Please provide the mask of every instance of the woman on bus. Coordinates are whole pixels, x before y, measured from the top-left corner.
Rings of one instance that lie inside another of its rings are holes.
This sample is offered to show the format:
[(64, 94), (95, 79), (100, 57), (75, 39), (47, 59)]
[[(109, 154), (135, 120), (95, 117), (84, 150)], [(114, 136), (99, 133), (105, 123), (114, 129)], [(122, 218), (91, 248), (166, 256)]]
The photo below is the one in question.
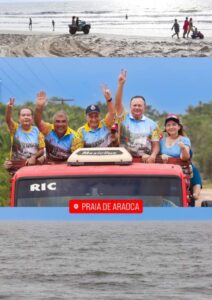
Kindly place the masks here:
[(190, 141), (188, 137), (184, 136), (183, 125), (182, 125), (178, 116), (174, 114), (168, 114), (165, 119), (165, 131), (168, 135), (160, 140), (160, 152), (163, 162), (167, 162), (169, 157), (180, 158), (184, 161), (188, 161), (190, 158), (190, 153), (191, 145)]

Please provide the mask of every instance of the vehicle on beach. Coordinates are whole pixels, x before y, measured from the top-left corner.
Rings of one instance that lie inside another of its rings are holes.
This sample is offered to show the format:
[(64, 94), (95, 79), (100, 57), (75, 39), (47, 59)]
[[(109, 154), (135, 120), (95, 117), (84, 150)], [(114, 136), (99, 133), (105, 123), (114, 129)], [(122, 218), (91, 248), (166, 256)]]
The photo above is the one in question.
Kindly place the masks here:
[(48, 207), (67, 207), (70, 200), (100, 200), (109, 199), (118, 200), (139, 199), (143, 200), (144, 206), (153, 207), (175, 206), (180, 207), (185, 207), (189, 206), (190, 197), (188, 190), (188, 177), (183, 170), (181, 166), (172, 163), (166, 164), (161, 163), (149, 164), (134, 162), (131, 155), (123, 148), (117, 148), (84, 148), (76, 150), (70, 157), (67, 164), (53, 164), (30, 166), (24, 167), (19, 169), (12, 178), (10, 205), (13, 206), (37, 207), (35, 206)]
[(84, 32), (84, 34), (88, 34), (90, 30), (91, 27), (92, 26), (84, 21), (79, 20), (78, 24), (74, 23), (76, 24), (71, 24), (67, 25), (69, 26), (69, 32), (72, 36), (73, 35), (78, 31)]

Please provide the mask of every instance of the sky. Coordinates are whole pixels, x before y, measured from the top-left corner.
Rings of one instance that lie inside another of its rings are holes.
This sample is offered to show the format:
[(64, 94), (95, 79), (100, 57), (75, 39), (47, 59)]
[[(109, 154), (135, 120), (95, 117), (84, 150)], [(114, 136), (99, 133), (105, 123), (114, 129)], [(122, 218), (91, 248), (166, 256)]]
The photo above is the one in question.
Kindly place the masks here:
[[(143, 95), (146, 99), (147, 103), (160, 112), (171, 112), (184, 114), (189, 105), (196, 106), (200, 101), (205, 102), (212, 101), (212, 90), (211, 86), (212, 70), (212, 58), (24, 58), (0, 58), (0, 102), (7, 103), (10, 97), (15, 97), (17, 104), (21, 104), (27, 101), (35, 101), (37, 92), (44, 89), (47, 93), (48, 98), (55, 96), (61, 98), (74, 100), (71, 104), (83, 107), (98, 101), (105, 102), (101, 89), (101, 84), (107, 84), (111, 91), (114, 99), (119, 74), (121, 69), (127, 69), (127, 79), (125, 84), (123, 97), (124, 105), (128, 110), (130, 98), (135, 95)], [(50, 102), (49, 105), (55, 105)]]

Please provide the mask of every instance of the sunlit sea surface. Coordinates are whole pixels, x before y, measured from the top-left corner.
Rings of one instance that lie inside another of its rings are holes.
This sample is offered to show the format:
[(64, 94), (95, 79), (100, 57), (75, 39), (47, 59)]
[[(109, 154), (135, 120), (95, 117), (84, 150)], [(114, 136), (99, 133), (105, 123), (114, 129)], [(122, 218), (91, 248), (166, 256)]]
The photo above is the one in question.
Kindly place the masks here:
[(176, 17), (180, 24), (182, 34), (183, 22), (186, 16), (193, 18), (194, 24), (206, 36), (212, 36), (212, 0), (192, 0), (188, 1), (180, 0), (115, 0), (110, 0), (106, 1), (100, 0), (91, 0), (57, 1), (50, 2), (46, 1), (40, 2), (33, 2), (29, 0), (27, 3), (14, 3), (4, 0), (8, 3), (0, 3), (0, 30), (8, 30), (17, 31), (28, 30), (29, 17), (32, 18), (33, 31), (44, 31), (48, 32), (52, 31), (51, 22), (54, 18), (56, 25), (56, 32), (68, 33), (68, 25), (71, 21), (72, 16), (77, 16), (81, 19), (90, 23), (92, 27), (91, 33), (113, 34), (128, 35), (153, 36), (160, 37), (170, 36), (173, 21)]
[(14, 222), (0, 222), (0, 264), (1, 268), (0, 277), (0, 299), (28, 299), (43, 299), (47, 300), (60, 299), (93, 299), (103, 299), (107, 300), (118, 299), (190, 299), (194, 300), (211, 299), (212, 291), (212, 262), (211, 258), (212, 230), (212, 222), (83, 222)]

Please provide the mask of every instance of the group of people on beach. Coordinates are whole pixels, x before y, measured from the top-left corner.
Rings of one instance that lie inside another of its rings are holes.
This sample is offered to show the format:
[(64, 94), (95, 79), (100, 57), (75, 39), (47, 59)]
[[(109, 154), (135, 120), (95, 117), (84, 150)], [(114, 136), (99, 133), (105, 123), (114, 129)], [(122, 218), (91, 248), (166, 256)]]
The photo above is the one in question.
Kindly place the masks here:
[[(79, 22), (79, 17), (73, 16), (72, 19), (72, 25), (74, 25), (78, 26)], [(32, 31), (32, 19), (33, 18), (29, 17), (29, 25), (28, 23), (29, 27), (29, 30)], [(52, 31), (55, 31), (55, 21), (53, 18), (51, 21), (52, 29)]]
[[(29, 30), (32, 31), (32, 19), (30, 16), (29, 21)], [(52, 26), (52, 31), (55, 31), (55, 21), (53, 18), (51, 22)]]
[[(164, 121), (164, 131), (166, 135), (165, 137), (155, 121), (145, 116), (146, 102), (145, 97), (138, 95), (132, 97), (130, 101), (130, 112), (126, 112), (123, 105), (123, 90), (127, 75), (126, 70), (121, 70), (118, 79), (118, 84), (115, 96), (115, 102), (113, 105), (112, 95), (106, 84), (101, 88), (106, 102), (108, 111), (105, 117), (101, 120), (99, 106), (92, 104), (86, 108), (85, 113), (86, 123), (76, 131), (70, 128), (68, 122), (68, 117), (65, 111), (59, 111), (54, 114), (52, 123), (45, 122), (42, 117), (44, 108), (47, 103), (47, 95), (43, 90), (37, 94), (34, 117), (35, 127), (33, 124), (33, 113), (31, 109), (27, 107), (21, 108), (19, 115), (19, 123), (15, 122), (12, 117), (12, 111), (15, 101), (12, 97), (8, 103), (6, 109), (6, 120), (11, 138), (11, 149), (10, 158), (5, 161), (5, 166), (8, 171), (14, 174), (17, 169), (24, 165), (49, 164), (65, 163), (72, 152), (79, 148), (102, 147), (116, 147), (121, 146), (126, 148), (131, 154), (134, 160), (145, 163), (155, 163), (158, 157), (166, 164), (170, 157), (179, 158), (183, 161), (190, 162), (192, 154), (191, 145), (189, 138), (185, 136), (182, 123), (177, 115), (172, 113), (167, 115)], [(201, 186), (201, 182), (197, 180), (199, 184), (195, 184), (198, 188), (193, 194), (193, 199), (198, 199)]]
[[(191, 34), (191, 38), (194, 39), (198, 38), (203, 39), (204, 37), (204, 35), (199, 31), (198, 31), (197, 27), (194, 27), (193, 23), (193, 19), (191, 18), (186, 17), (184, 21), (183, 28), (183, 38), (189, 38), (190, 33)], [(178, 39), (180, 38), (179, 35), (180, 30), (180, 26), (177, 19), (176, 20), (175, 18), (174, 23), (171, 29), (172, 31), (174, 28), (174, 34), (173, 32), (172, 37), (174, 37), (176, 35)]]

